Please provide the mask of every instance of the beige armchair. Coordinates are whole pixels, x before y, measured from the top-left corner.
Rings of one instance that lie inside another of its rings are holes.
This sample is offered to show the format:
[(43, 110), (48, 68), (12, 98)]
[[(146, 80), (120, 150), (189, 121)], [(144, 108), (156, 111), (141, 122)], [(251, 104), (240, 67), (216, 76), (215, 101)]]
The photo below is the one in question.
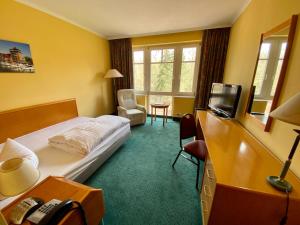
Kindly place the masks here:
[(118, 111), (118, 116), (121, 116), (129, 119), (130, 121), (130, 125), (133, 126), (139, 124), (144, 124), (146, 121), (146, 115), (147, 115), (145, 107), (137, 104), (136, 97), (134, 90), (135, 89), (122, 89), (118, 90), (117, 95), (119, 106), (117, 107)]

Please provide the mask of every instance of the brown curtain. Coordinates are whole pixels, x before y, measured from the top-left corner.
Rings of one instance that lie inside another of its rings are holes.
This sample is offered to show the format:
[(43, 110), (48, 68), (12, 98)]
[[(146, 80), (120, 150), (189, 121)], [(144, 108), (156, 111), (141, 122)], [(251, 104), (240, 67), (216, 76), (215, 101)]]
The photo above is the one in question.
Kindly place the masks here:
[(120, 89), (126, 89), (133, 88), (133, 72), (132, 51), (132, 45), (131, 40), (130, 38), (127, 38), (123, 39), (119, 39), (111, 40), (109, 41), (111, 60), (111, 67), (112, 69), (116, 69), (124, 76), (121, 78), (114, 78), (113, 87), (113, 92), (115, 107), (115, 112), (116, 110), (116, 105), (118, 104), (117, 97), (117, 91)]
[(201, 54), (199, 70), (195, 102), (195, 108), (207, 108), (211, 86), (213, 82), (222, 82), (227, 51), (230, 33), (230, 28), (221, 28), (215, 29), (204, 30), (201, 48)]

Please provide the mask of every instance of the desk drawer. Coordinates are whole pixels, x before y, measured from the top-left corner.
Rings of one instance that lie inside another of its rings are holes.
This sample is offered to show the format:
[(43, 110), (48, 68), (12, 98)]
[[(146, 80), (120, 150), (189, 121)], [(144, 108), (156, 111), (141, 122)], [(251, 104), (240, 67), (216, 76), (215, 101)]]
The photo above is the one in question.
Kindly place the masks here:
[(206, 163), (205, 168), (203, 179), (203, 184), (201, 192), (201, 202), (203, 221), (204, 225), (206, 225), (208, 222), (209, 217), (213, 201), (216, 185), (216, 181), (212, 165), (211, 164), (209, 158), (208, 158)]

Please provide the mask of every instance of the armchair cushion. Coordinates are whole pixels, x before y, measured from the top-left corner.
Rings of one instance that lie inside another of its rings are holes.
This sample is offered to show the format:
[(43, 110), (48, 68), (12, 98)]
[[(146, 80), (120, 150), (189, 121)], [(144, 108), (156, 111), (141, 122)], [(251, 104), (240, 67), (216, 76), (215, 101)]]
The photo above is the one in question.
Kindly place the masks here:
[(140, 110), (136, 109), (129, 109), (128, 111), (127, 109), (127, 114), (130, 115), (143, 114), (144, 114), (144, 112)]

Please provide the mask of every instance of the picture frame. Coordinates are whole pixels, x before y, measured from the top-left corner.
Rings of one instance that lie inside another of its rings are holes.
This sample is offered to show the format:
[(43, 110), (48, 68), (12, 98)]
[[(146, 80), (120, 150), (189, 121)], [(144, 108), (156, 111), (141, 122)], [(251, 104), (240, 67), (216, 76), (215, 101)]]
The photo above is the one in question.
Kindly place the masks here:
[(29, 44), (4, 40), (0, 40), (0, 73), (34, 73), (35, 69), (32, 58)]

